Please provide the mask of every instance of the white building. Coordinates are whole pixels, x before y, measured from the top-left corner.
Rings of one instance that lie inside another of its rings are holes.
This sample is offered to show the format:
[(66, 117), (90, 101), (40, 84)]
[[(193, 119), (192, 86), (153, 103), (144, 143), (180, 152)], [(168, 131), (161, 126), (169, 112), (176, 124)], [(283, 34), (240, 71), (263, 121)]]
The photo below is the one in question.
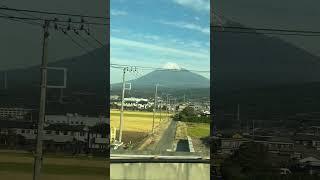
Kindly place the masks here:
[(78, 125), (93, 126), (99, 123), (108, 123), (109, 125), (109, 118), (107, 118), (102, 116), (98, 117), (93, 117), (83, 116), (76, 114), (72, 114), (68, 113), (67, 115), (46, 115), (45, 119), (45, 123), (49, 125), (50, 124), (63, 124), (74, 125)]
[(111, 95), (110, 98), (111, 101), (115, 101), (120, 99), (120, 96), (116, 95)]
[[(146, 109), (149, 107), (151, 107), (151, 104), (148, 99), (143, 98), (139, 98), (131, 97), (129, 98), (124, 98), (124, 107), (129, 108)], [(119, 106), (121, 106), (121, 102), (119, 102), (115, 103)]]
[(11, 118), (13, 118), (19, 120), (24, 119), (25, 115), (26, 115), (32, 111), (31, 109), (17, 108), (12, 108), (0, 107), (0, 119)]
[[(51, 141), (57, 144), (62, 144), (67, 145), (75, 141), (84, 143), (88, 143), (89, 149), (106, 149), (109, 143), (109, 133), (101, 134), (102, 132), (95, 131), (89, 127), (82, 125), (75, 126), (61, 125), (52, 125), (44, 127), (43, 141)], [(5, 127), (0, 128), (0, 133), (3, 135), (8, 135), (9, 131), (12, 134), (20, 135), (30, 142), (35, 141), (37, 137), (37, 129), (33, 128), (31, 124), (27, 124), (23, 125), (19, 124), (20, 127), (10, 127), (11, 123)]]

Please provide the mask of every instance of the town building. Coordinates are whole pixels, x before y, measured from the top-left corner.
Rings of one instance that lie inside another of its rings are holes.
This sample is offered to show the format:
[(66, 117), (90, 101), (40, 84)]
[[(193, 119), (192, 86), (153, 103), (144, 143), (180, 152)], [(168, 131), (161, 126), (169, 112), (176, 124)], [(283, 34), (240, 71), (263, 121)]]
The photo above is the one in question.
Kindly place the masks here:
[(32, 114), (33, 110), (31, 109), (20, 108), (14, 107), (0, 107), (0, 119), (5, 120), (3, 119), (8, 119), (23, 120), (27, 118), (25, 117), (29, 114), (33, 115)]
[[(67, 152), (79, 153), (92, 152), (103, 152), (107, 150), (109, 145), (109, 126), (106, 124), (102, 124), (90, 127), (83, 125), (75, 125), (73, 126), (65, 124), (52, 124), (44, 127), (43, 141), (44, 139), (44, 151), (50, 151), (58, 152), (56, 151)], [(26, 122), (22, 123), (17, 121), (0, 121), (0, 145), (3, 149), (3, 147), (19, 149), (28, 150), (34, 150), (37, 136), (37, 128), (34, 123)]]
[(45, 119), (45, 123), (49, 125), (50, 124), (61, 124), (74, 125), (78, 125), (93, 126), (100, 123), (105, 123), (109, 124), (109, 118), (107, 118), (103, 116), (98, 117), (94, 117), (82, 116), (76, 113), (74, 114), (68, 113), (65, 115), (46, 115)]

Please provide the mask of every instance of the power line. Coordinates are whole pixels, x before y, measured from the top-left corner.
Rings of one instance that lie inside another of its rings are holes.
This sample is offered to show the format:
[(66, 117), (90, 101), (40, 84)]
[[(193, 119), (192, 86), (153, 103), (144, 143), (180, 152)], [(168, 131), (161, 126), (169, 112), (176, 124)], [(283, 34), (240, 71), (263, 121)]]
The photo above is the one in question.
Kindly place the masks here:
[(195, 70), (179, 69), (173, 69), (161, 68), (157, 67), (143, 66), (134, 66), (130, 65), (120, 64), (111, 63), (110, 66), (114, 68), (132, 67), (134, 67), (144, 70), (151, 70), (168, 71), (188, 71), (192, 72), (205, 73), (210, 73), (210, 70)]
[(54, 19), (38, 18), (27, 17), (15, 16), (0, 16), (0, 18), (13, 19), (24, 20), (39, 21), (43, 21), (58, 22), (62, 23), (79, 24), (95, 25), (100, 26), (106, 26), (110, 24), (104, 23), (91, 22), (85, 21), (73, 21), (69, 19), (70, 20), (60, 20), (56, 18)]
[(255, 28), (236, 26), (224, 26), (214, 25), (210, 27), (214, 27), (213, 31), (216, 32), (236, 33), (243, 34), (267, 34), (280, 35), (299, 36), (320, 36), (320, 31), (316, 31), (296, 30), (283, 29), (263, 28)]
[[(10, 21), (20, 22), (26, 24), (37, 26), (42, 26), (42, 24), (41, 23), (26, 21), (15, 19), (7, 19)], [(10, 15), (3, 13), (0, 12), (0, 14), (7, 16), (11, 16)]]
[[(43, 20), (34, 16), (31, 18), (24, 18), (18, 17), (11, 18), (12, 16), (8, 14), (0, 12), (0, 14), (4, 15), (3, 18), (7, 18), (8, 20), (13, 21), (24, 23), (26, 24), (40, 26), (40, 27), (43, 26), (41, 23), (29, 21), (27, 20)], [(99, 43), (99, 45), (103, 46), (103, 44), (98, 40), (92, 36), (89, 32), (89, 30), (86, 30), (86, 34), (97, 42)], [(89, 41), (78, 33), (75, 32), (78, 36), (88, 44), (93, 47), (96, 48), (96, 47), (92, 45)], [(78, 46), (83, 49), (85, 49), (85, 48), (75, 41), (72, 37), (68, 35), (68, 36), (72, 41), (73, 42)], [(57, 27), (53, 27), (64, 31), (65, 35), (67, 31), (67, 29), (65, 28)], [(55, 25), (63, 26), (65, 27), (69, 25), (67, 25), (59, 24), (55, 23)], [(72, 29), (70, 25), (69, 23), (70, 30), (73, 29), (73, 31), (74, 31), (78, 30), (76, 29), (72, 27)], [(60, 20), (54, 19), (53, 22), (61, 22)], [(74, 23), (76, 22), (68, 21), (64, 21), (62, 22)], [(82, 21), (81, 23), (86, 23)], [(88, 52), (87, 49), (86, 52)], [(52, 28), (51, 26), (50, 28)]]
[(50, 15), (56, 15), (63, 16), (76, 17), (87, 18), (98, 19), (107, 20), (111, 18), (106, 17), (97, 16), (83, 15), (79, 14), (63, 13), (54, 12), (44, 11), (35, 10), (21, 9), (5, 7), (0, 7), (0, 10), (14, 11), (19, 12), (23, 12), (34, 13)]
[[(104, 47), (104, 44), (97, 39), (90, 33), (89, 28), (88, 26), (88, 29), (84, 29), (83, 25), (82, 24), (80, 28), (71, 27), (70, 25), (60, 24), (56, 23), (56, 28), (65, 30), (65, 31), (73, 30), (75, 34), (76, 34), (84, 41), (90, 46), (95, 47), (93, 48), (97, 48), (89, 42), (89, 40), (82, 36), (77, 30), (82, 31), (80, 32), (85, 32), (85, 34), (95, 41), (95, 42), (99, 44), (100, 47)], [(64, 28), (58, 27), (58, 25), (60, 26), (64, 26)], [(69, 30), (68, 29), (69, 27)]]
[(67, 33), (64, 32), (64, 34), (68, 37), (69, 37), (70, 40), (77, 46), (81, 49), (83, 50), (88, 54), (92, 55), (90, 51), (89, 51), (83, 46), (74, 39)]
[(97, 48), (95, 46), (90, 43), (92, 42), (88, 42), (90, 41), (84, 37), (78, 32), (75, 30), (74, 29), (74, 33), (78, 36), (90, 46), (94, 48)]
[(91, 34), (88, 32), (87, 31), (87, 35), (95, 41), (102, 47), (104, 46), (104, 44), (98, 40)]
[(265, 34), (272, 35), (277, 35), (292, 36), (296, 36), (313, 37), (319, 37), (320, 35), (320, 34), (307, 34), (291, 33), (280, 33), (264, 32), (258, 32), (242, 31), (236, 31), (220, 30), (222, 31), (218, 30), (212, 30), (215, 32), (221, 33), (225, 33), (242, 34), (250, 34), (261, 35)]
[(68, 31), (65, 31), (65, 30), (61, 28), (62, 31), (64, 35), (66, 35), (71, 41), (72, 42), (77, 46), (84, 51), (93, 58), (97, 58), (96, 57), (91, 51), (87, 49), (78, 42), (73, 38), (72, 37), (71, 35), (66, 32)]
[[(36, 16), (22, 12), (17, 12), (17, 13), (31, 17), (36, 18), (38, 18)], [(2, 7), (6, 8), (10, 8), (7, 6), (2, 4)]]
[(267, 28), (252, 28), (248, 27), (234, 26), (224, 26), (214, 25), (212, 26), (216, 28), (233, 29), (249, 30), (258, 31), (271, 31), (282, 32), (299, 33), (316, 34), (320, 34), (320, 31), (314, 31), (298, 30), (283, 29)]

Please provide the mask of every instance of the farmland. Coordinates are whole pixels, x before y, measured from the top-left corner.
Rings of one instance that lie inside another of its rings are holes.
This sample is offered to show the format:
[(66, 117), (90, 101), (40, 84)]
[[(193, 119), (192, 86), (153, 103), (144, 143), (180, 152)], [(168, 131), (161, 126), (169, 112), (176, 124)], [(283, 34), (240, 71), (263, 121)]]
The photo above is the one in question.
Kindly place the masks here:
[[(73, 157), (70, 156), (56, 155), (45, 155), (43, 163), (42, 172), (43, 179), (49, 180), (53, 179), (58, 180), (71, 180), (75, 179), (80, 180), (90, 179), (95, 180), (105, 179), (109, 174), (109, 168), (107, 165), (107, 160), (104, 158)], [(9, 179), (13, 180), (24, 179), (32, 179), (33, 165), (33, 157), (31, 153), (25, 152), (0, 152), (0, 179)]]
[[(123, 141), (126, 143), (130, 142), (130, 141), (134, 143), (137, 142), (142, 141), (148, 134), (152, 130), (153, 118), (153, 112), (128, 111), (124, 111), (124, 115), (123, 136)], [(120, 122), (120, 111), (118, 110), (111, 110), (110, 113), (110, 121), (111, 127), (115, 127), (118, 131), (119, 130)], [(160, 120), (160, 114), (161, 113), (157, 112), (155, 118), (155, 127), (159, 126)], [(166, 121), (167, 119), (167, 114), (166, 112), (162, 112), (161, 117), (162, 117), (162, 121)]]
[[(153, 118), (153, 112), (147, 112), (129, 111), (124, 111), (124, 131), (135, 132), (150, 132), (152, 128)], [(118, 110), (111, 110), (110, 115), (110, 119), (111, 127), (115, 127), (118, 129), (120, 125), (120, 111)], [(155, 120), (155, 125), (158, 125), (160, 120), (160, 113), (156, 113)], [(162, 113), (162, 118), (166, 120), (166, 113)]]

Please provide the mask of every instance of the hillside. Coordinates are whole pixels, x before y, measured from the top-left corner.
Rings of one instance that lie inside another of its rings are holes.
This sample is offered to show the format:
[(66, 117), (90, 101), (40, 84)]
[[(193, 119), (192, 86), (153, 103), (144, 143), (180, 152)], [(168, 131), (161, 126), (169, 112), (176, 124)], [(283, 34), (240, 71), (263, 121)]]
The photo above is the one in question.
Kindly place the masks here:
[[(134, 89), (149, 88), (154, 88), (155, 84), (159, 83), (162, 87), (171, 88), (183, 89), (186, 88), (195, 88), (193, 87), (202, 88), (206, 88), (210, 87), (210, 83), (208, 79), (198, 74), (189, 71), (185, 69), (181, 69), (183, 70), (156, 70), (149, 73), (139, 78), (132, 80), (131, 80), (127, 82), (131, 83)], [(122, 87), (122, 83), (117, 83), (111, 85), (115, 88), (117, 88)]]
[[(127, 92), (128, 96), (149, 97), (154, 97), (155, 87), (157, 83), (161, 85), (158, 88), (158, 94), (161, 95), (164, 93), (168, 93), (176, 97), (181, 98), (184, 96), (187, 98), (196, 98), (205, 97), (209, 98), (210, 86), (210, 80), (198, 74), (189, 71), (185, 69), (180, 70), (156, 70), (136, 79), (128, 81), (132, 85), (132, 89)], [(117, 83), (112, 85), (112, 89), (111, 94), (121, 94), (122, 83)]]
[[(267, 35), (259, 34), (237, 33), (228, 33), (214, 32), (211, 52), (213, 56), (213, 63), (215, 71), (213, 75), (215, 79), (214, 80), (217, 91), (222, 91), (241, 88), (258, 87), (277, 84), (288, 83), (300, 83), (320, 81), (320, 63), (319, 58), (281, 39)], [(224, 26), (241, 26), (243, 25), (231, 22)]]
[[(88, 54), (87, 54), (76, 57), (61, 60), (53, 63), (49, 63), (47, 67), (60, 67), (67, 68), (67, 89), (63, 89), (63, 98), (64, 104), (59, 104), (60, 93), (60, 89), (47, 89), (47, 95), (48, 103), (47, 101), (48, 113), (80, 112), (92, 114), (96, 114), (104, 110), (106, 104), (105, 100), (107, 85), (107, 68), (105, 68), (107, 63), (106, 59), (107, 55), (107, 52), (105, 47), (94, 50)], [(40, 66), (35, 66), (23, 69), (15, 69), (7, 71), (8, 79), (8, 90), (0, 90), (0, 96), (1, 104), (9, 104), (10, 106), (21, 107), (30, 107), (35, 108), (39, 106), (40, 88)], [(63, 75), (62, 71), (48, 70), (48, 85), (62, 85), (63, 81)], [(3, 79), (1, 83), (3, 85)]]

